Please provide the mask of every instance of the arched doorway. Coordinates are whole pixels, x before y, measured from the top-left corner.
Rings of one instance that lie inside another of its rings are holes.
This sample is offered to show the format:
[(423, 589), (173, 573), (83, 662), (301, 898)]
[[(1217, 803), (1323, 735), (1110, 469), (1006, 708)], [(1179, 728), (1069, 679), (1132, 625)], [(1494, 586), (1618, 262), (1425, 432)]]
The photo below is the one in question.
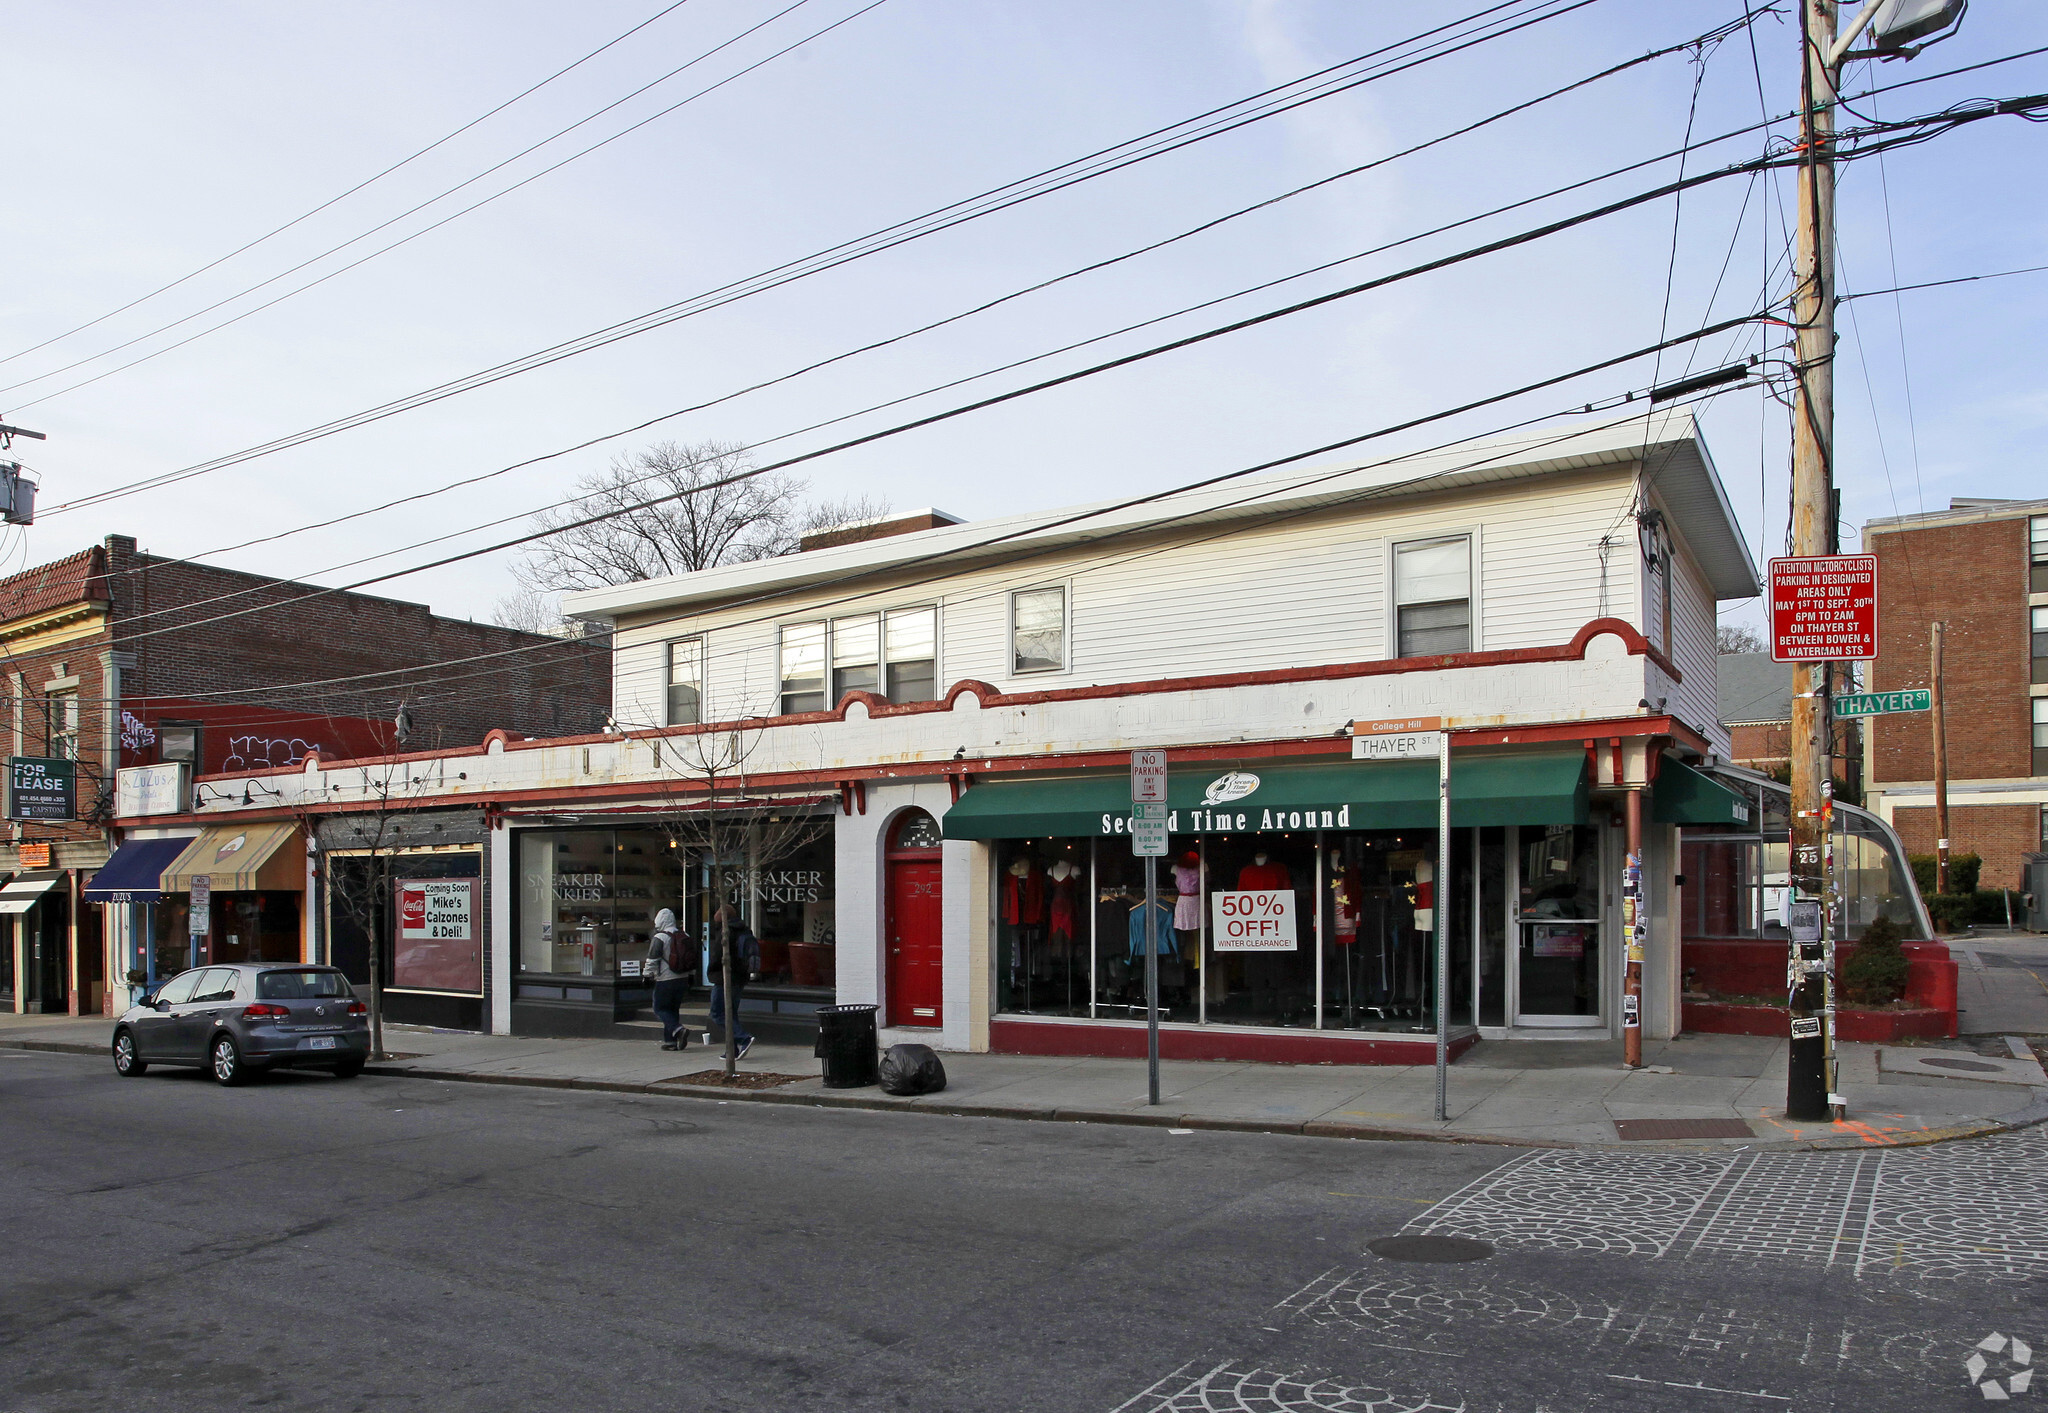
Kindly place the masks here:
[(888, 1025), (936, 1028), (943, 1022), (943, 932), (941, 832), (936, 820), (923, 809), (907, 809), (892, 825), (887, 842), (887, 863), (885, 989)]

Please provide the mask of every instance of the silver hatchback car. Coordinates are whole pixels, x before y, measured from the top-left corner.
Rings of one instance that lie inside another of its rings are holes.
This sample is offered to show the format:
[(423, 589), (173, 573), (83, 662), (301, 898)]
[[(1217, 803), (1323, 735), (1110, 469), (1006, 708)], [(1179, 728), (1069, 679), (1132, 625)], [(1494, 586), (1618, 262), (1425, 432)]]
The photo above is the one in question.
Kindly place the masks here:
[(342, 1079), (361, 1072), (369, 1055), (367, 1011), (344, 974), (334, 968), (293, 964), (246, 963), (195, 968), (179, 974), (118, 1018), (111, 1045), (116, 1072), (125, 1077), (141, 1076), (153, 1064), (206, 1067), (220, 1084), (237, 1085), (262, 1072), (281, 1067), (326, 1068)]

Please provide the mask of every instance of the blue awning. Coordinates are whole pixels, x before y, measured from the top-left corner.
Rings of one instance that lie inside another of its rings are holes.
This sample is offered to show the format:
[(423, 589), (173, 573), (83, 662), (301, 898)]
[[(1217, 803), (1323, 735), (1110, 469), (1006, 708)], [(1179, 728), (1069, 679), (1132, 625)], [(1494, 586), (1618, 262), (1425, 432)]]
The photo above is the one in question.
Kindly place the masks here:
[(189, 837), (143, 839), (124, 842), (98, 871), (83, 892), (84, 901), (94, 903), (154, 902), (159, 898), (161, 873), (192, 843)]

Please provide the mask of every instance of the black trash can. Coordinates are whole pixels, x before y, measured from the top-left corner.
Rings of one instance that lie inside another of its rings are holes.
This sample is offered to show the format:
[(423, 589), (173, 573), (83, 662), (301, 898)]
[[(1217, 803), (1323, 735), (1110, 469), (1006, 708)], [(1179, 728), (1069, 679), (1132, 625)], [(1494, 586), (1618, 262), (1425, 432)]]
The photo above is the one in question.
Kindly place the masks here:
[(877, 1006), (870, 1004), (820, 1006), (816, 1012), (818, 1031), (814, 1054), (822, 1060), (823, 1081), (826, 1088), (848, 1088), (872, 1086), (878, 1082)]

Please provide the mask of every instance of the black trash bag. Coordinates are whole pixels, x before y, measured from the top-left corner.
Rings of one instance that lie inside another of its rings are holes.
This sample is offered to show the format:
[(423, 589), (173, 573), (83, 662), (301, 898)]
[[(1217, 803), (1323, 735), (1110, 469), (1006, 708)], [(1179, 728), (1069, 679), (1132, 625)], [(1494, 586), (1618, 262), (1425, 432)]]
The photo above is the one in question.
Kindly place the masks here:
[(880, 1084), (885, 1093), (900, 1096), (911, 1096), (935, 1093), (944, 1090), (948, 1081), (940, 1058), (930, 1047), (920, 1044), (898, 1044), (890, 1047), (881, 1058), (879, 1068)]

